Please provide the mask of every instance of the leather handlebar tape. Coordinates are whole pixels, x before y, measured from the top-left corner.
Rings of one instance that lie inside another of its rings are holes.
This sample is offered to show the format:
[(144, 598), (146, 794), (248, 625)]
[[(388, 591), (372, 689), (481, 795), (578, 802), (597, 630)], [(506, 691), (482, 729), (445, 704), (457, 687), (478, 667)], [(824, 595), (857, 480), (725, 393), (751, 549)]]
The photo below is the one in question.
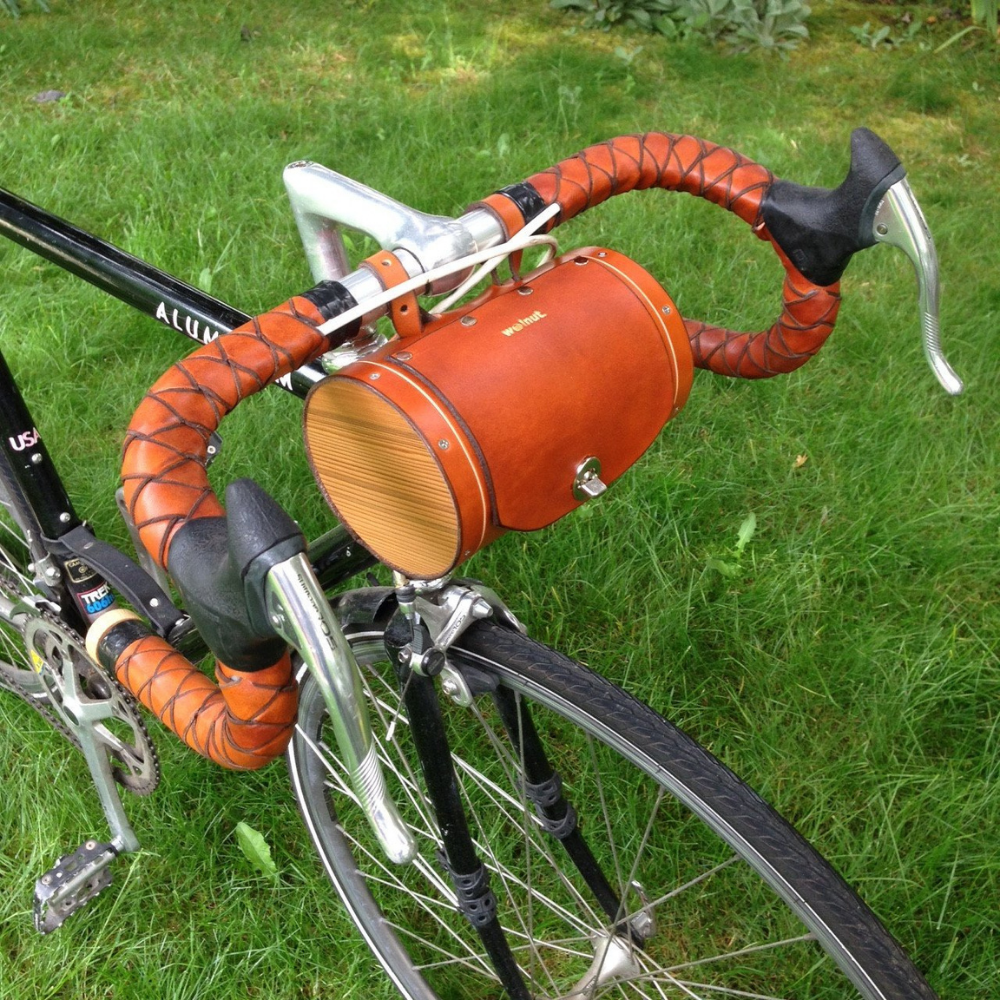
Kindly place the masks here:
[(794, 371), (817, 352), (834, 327), (840, 300), (838, 281), (822, 287), (802, 275), (768, 231), (762, 208), (775, 180), (772, 172), (734, 151), (691, 136), (652, 132), (639, 135), (622, 136), (588, 148), (523, 182), (490, 196), (481, 203), (495, 211), (508, 229), (521, 228), (512, 224), (512, 201), (524, 221), (551, 204), (559, 204), (561, 211), (552, 225), (561, 224), (617, 194), (656, 187), (693, 194), (729, 210), (751, 226), (756, 235), (771, 242), (785, 270), (781, 315), (767, 331), (741, 333), (685, 318), (695, 365), (725, 375), (746, 378), (761, 378)]
[[(208, 482), (206, 470), (209, 439), (222, 420), (239, 402), (353, 335), (357, 323), (337, 331), (334, 341), (317, 330), (321, 323), (354, 304), (335, 283), (324, 283), (203, 346), (167, 371), (148, 392), (131, 420), (123, 448), (122, 474), (125, 502), (144, 546), (160, 566), (170, 571), (170, 547), (185, 524), (208, 518), (224, 519), (225, 511)], [(218, 685), (161, 639), (134, 636), (127, 645), (119, 641), (113, 659), (118, 679), (192, 748), (227, 768), (257, 768), (283, 753), (294, 727), (298, 695), (287, 650), (283, 648), (274, 662), (239, 671), (217, 662)]]
[(283, 753), (294, 726), (297, 710), (297, 685), (292, 675), (288, 651), (274, 665), (255, 672), (240, 672), (216, 663), (217, 684), (200, 671), (164, 639), (152, 633), (132, 612), (117, 608), (95, 621), (87, 635), (88, 650), (148, 709), (195, 751), (231, 770), (256, 770)]

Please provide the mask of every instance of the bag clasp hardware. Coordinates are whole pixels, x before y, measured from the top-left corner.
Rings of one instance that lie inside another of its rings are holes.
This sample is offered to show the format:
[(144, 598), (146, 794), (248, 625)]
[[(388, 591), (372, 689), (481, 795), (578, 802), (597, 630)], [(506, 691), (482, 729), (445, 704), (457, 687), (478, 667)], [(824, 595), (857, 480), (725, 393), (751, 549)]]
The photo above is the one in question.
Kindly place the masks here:
[(608, 485), (600, 480), (601, 462), (595, 457), (591, 456), (583, 461), (577, 468), (572, 488), (574, 498), (579, 501), (584, 501), (596, 498), (606, 491)]

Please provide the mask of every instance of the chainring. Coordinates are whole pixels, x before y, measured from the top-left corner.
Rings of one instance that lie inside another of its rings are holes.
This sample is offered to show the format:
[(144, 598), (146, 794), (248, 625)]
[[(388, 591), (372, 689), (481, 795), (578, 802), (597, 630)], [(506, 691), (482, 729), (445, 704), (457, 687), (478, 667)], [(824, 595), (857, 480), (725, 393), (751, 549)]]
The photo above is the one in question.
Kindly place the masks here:
[[(0, 622), (4, 658), (0, 663), (0, 685), (18, 695), (30, 705), (56, 730), (79, 750), (80, 744), (75, 732), (80, 725), (63, 707), (65, 688), (62, 672), (71, 663), (84, 694), (91, 698), (111, 701), (112, 716), (94, 726), (98, 741), (107, 748), (115, 780), (129, 791), (142, 796), (150, 794), (159, 783), (160, 771), (158, 757), (133, 696), (98, 664), (91, 659), (78, 633), (48, 612), (24, 601), (17, 606), (10, 622)], [(26, 659), (23, 667), (8, 661), (12, 630), (18, 632)]]

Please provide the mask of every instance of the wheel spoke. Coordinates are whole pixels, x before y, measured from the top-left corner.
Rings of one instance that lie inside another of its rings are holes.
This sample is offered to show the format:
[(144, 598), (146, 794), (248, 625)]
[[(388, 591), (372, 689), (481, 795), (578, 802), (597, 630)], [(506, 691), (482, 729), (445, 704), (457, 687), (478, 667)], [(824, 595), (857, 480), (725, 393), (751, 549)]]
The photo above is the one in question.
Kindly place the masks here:
[(759, 944), (715, 955), (670, 966), (665, 971), (672, 973), (685, 969), (706, 965), (752, 954), (768, 951), (787, 946), (815, 940), (813, 934), (806, 934), (777, 941)]
[[(582, 668), (507, 631), (484, 622), (463, 635), (452, 666), (469, 666), (472, 690), (482, 692), (467, 709), (441, 699), (455, 775), (476, 851), (489, 871), (507, 943), (535, 1000), (617, 997), (632, 1000), (833, 1000), (935, 1000), (914, 972), (906, 971), (917, 991), (858, 992), (830, 961), (816, 962), (818, 940), (848, 968), (853, 960), (834, 931), (819, 936), (783, 900), (816, 893), (814, 878), (823, 863), (746, 788), (669, 724), (626, 696)], [(393, 795), (418, 841), (418, 859), (400, 869), (387, 862), (364, 821), (346, 772), (325, 740), (325, 706), (307, 681), (290, 760), (301, 805), (328, 870), (381, 961), (409, 1000), (430, 1000), (438, 996), (494, 996), (499, 980), (475, 931), (458, 907), (454, 887), (436, 858), (442, 840), (425, 789), (392, 669), (374, 627), (352, 641), (361, 666), (378, 753)], [(574, 809), (593, 860), (581, 856), (579, 872), (527, 794), (526, 737), (529, 716)], [(590, 864), (597, 864), (619, 896), (614, 920), (596, 904)], [(845, 896), (849, 891), (822, 867), (822, 889)], [(720, 782), (728, 789), (718, 807), (710, 796)], [(884, 935), (876, 920), (864, 922), (865, 934)], [(760, 818), (761, 836), (745, 819), (746, 812)], [(788, 861), (770, 855), (789, 841)], [(731, 816), (715, 817), (716, 808), (729, 808)], [(799, 879), (803, 862), (813, 867)], [(802, 910), (814, 915), (813, 899)], [(744, 839), (759, 843), (760, 855)]]

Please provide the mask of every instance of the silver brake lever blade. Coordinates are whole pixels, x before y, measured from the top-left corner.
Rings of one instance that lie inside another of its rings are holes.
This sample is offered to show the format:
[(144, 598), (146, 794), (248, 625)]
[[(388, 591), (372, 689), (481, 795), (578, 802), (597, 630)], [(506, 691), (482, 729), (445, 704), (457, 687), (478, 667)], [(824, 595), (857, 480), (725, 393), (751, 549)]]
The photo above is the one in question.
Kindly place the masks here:
[(330, 607), (305, 555), (299, 554), (271, 567), (265, 581), (265, 596), (267, 611), (276, 632), (298, 651), (319, 686), (327, 705), (341, 760), (357, 799), (387, 857), (396, 864), (408, 863), (416, 856), (416, 842), (387, 789), (371, 728), (357, 663), (350, 645)]
[(918, 283), (924, 350), (931, 368), (941, 385), (949, 394), (956, 395), (963, 391), (964, 385), (947, 361), (941, 348), (939, 330), (939, 277), (937, 257), (934, 242), (922, 212), (907, 181), (904, 177), (887, 190), (875, 212), (873, 233), (875, 240), (901, 249), (910, 259), (914, 266)]

